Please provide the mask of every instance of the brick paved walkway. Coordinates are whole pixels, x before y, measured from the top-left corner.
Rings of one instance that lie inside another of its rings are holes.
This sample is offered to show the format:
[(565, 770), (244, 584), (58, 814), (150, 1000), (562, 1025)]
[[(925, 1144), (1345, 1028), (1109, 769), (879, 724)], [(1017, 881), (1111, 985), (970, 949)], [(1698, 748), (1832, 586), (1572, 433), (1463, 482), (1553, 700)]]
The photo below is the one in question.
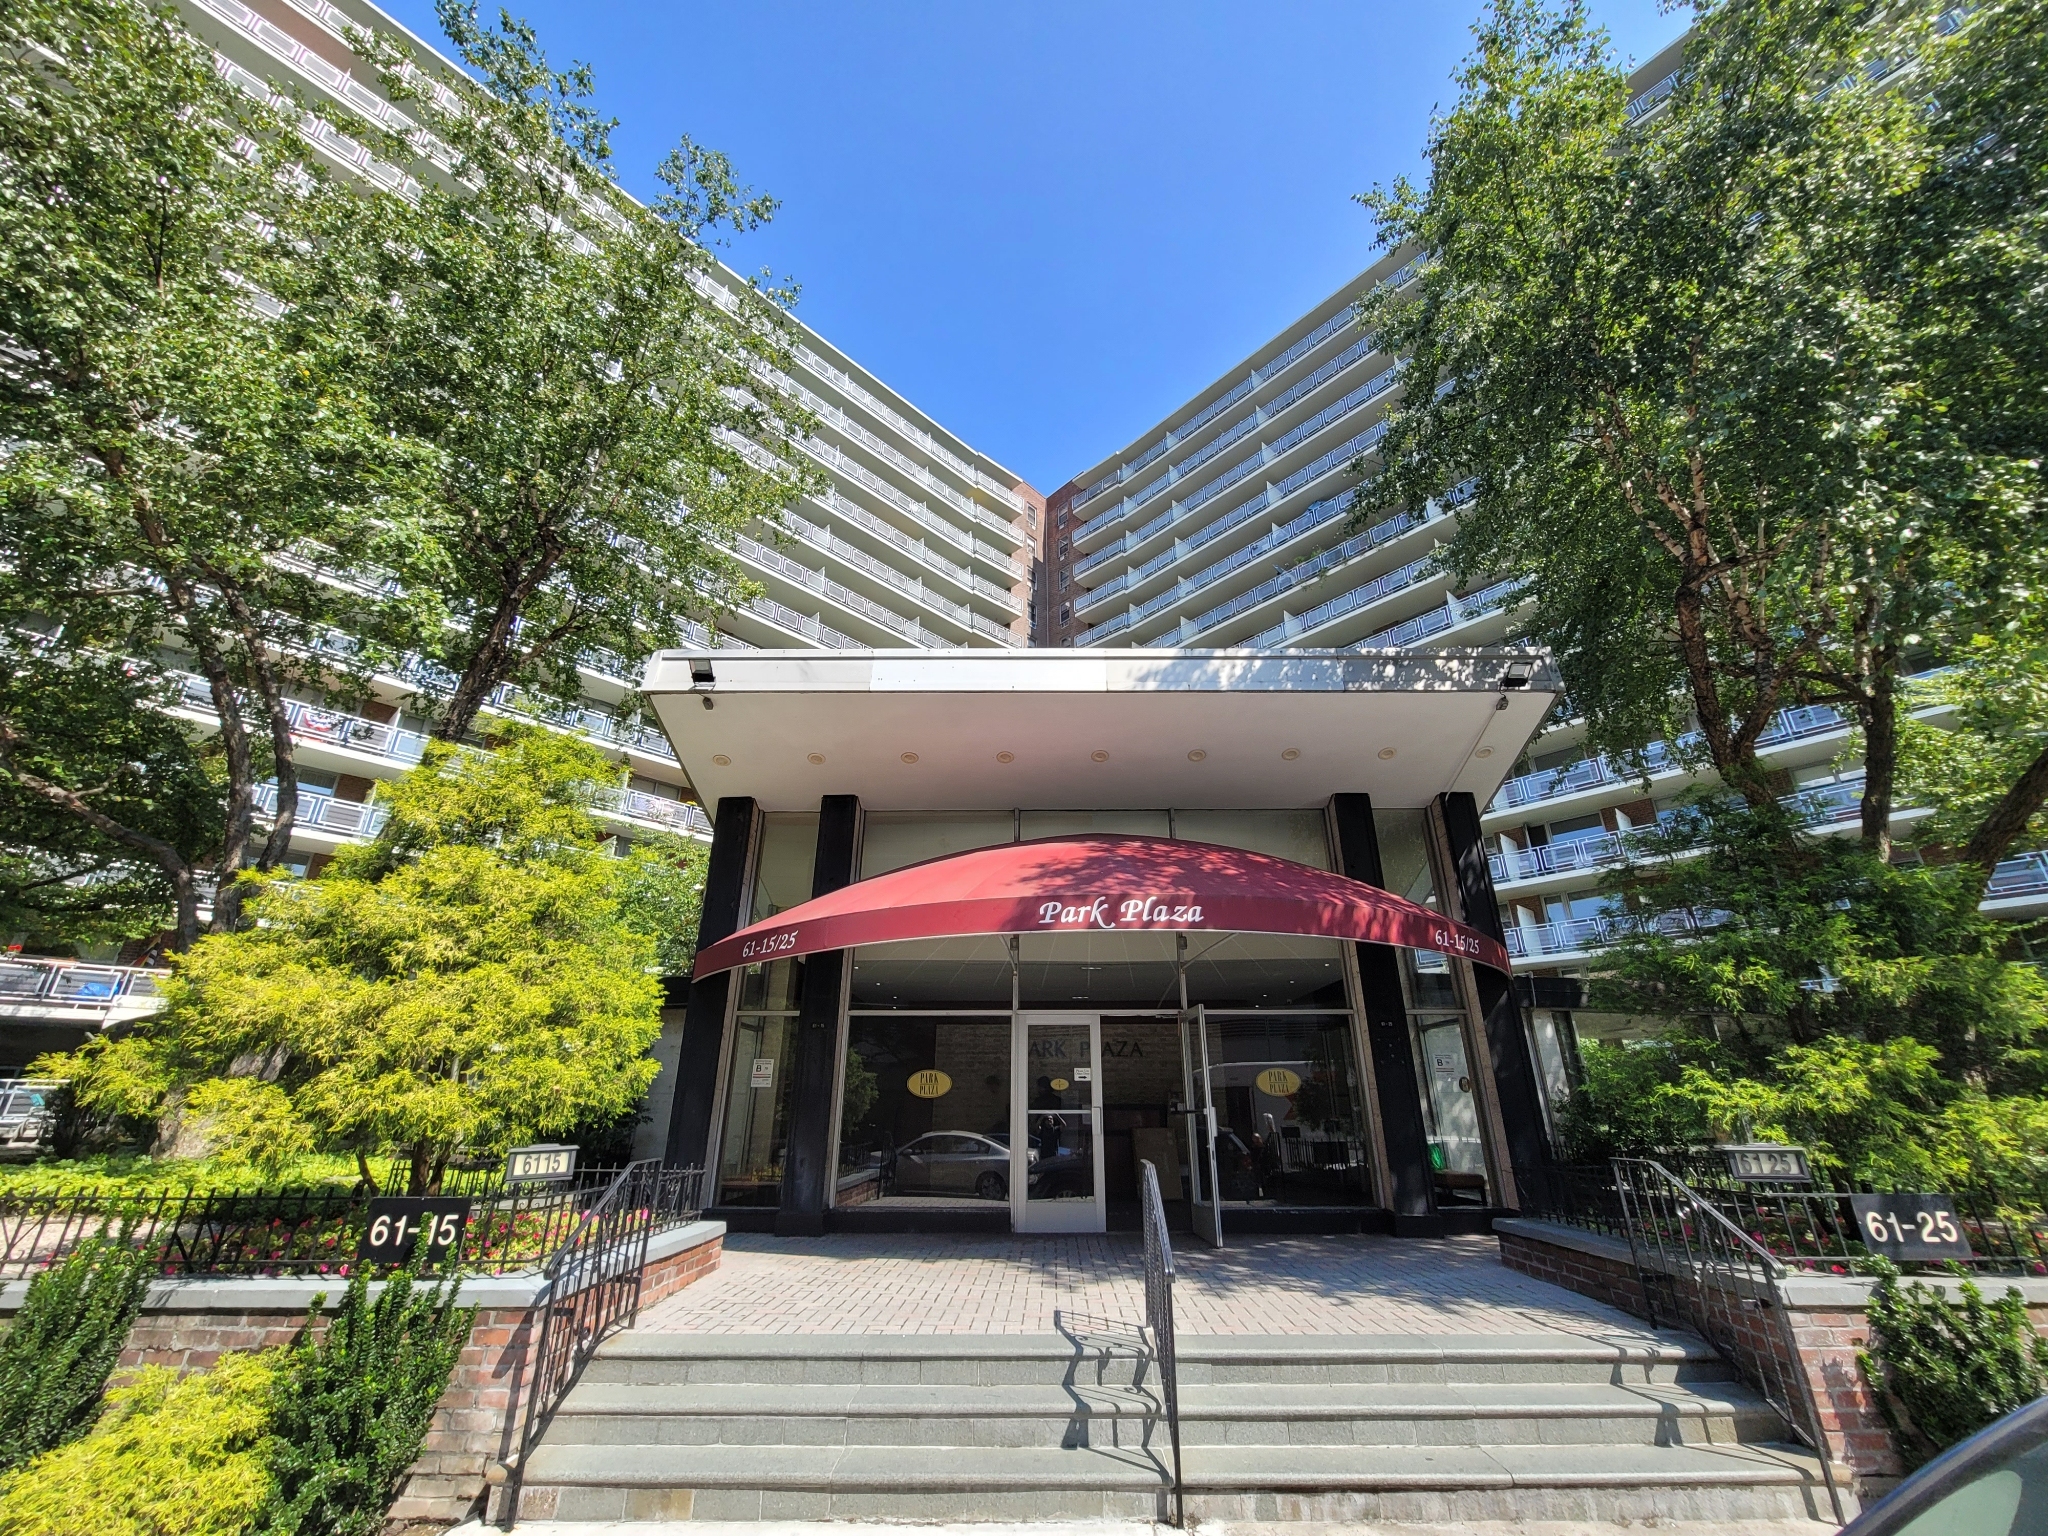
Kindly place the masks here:
[[(640, 1329), (703, 1333), (1049, 1333), (1056, 1309), (1116, 1317), (1143, 1316), (1141, 1249), (1136, 1235), (1018, 1237), (840, 1235), (810, 1240), (730, 1233), (720, 1269), (642, 1314)], [(1503, 1334), (1563, 1330), (1641, 1331), (1641, 1324), (1606, 1306), (1505, 1268), (1490, 1236), (1424, 1241), (1363, 1236), (1245, 1238), (1218, 1252), (1186, 1239), (1176, 1249), (1175, 1321), (1181, 1334)]]

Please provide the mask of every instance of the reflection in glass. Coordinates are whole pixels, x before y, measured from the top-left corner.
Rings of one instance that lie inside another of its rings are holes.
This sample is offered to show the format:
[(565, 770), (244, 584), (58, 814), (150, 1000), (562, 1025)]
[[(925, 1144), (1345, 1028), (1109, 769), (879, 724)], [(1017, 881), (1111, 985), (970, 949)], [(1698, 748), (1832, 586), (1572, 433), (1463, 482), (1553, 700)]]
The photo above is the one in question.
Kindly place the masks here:
[(835, 1205), (1006, 1201), (1009, 1195), (1010, 1019), (856, 1014), (849, 1019)]
[(1185, 952), (1188, 1003), (1243, 1007), (1346, 1007), (1341, 940), (1246, 933), (1189, 933)]
[(799, 960), (780, 960), (745, 967), (740, 976), (739, 1011), (746, 1012), (792, 1011), (800, 1007), (800, 985), (803, 963)]
[(1372, 1181), (1349, 1018), (1344, 1015), (1212, 1015), (1208, 1016), (1212, 1100), (1218, 1116), (1216, 1158), (1222, 1200), (1279, 1206), (1367, 1204), (1371, 1201)]
[(1026, 811), (1018, 816), (1019, 834), (1022, 840), (1093, 834), (1141, 835), (1165, 838), (1171, 836), (1171, 819), (1166, 810), (1077, 811), (1070, 810)]
[(1418, 1043), (1418, 1065), (1424, 1079), (1430, 1122), (1430, 1158), (1437, 1205), (1485, 1205), (1489, 1203), (1478, 1100), (1466, 1050), (1462, 1018), (1432, 1019), (1425, 1016), (1414, 1020)]
[(1008, 940), (1000, 935), (952, 939), (922, 940), (862, 947), (854, 953), (851, 1004), (854, 1009), (934, 1009), (986, 1008), (1007, 1010), (1011, 1005), (1011, 965)]
[(985, 846), (1010, 843), (1015, 837), (1015, 816), (1010, 811), (991, 813), (949, 814), (915, 813), (869, 813), (864, 819), (860, 877), (867, 878), (924, 861)]
[(811, 899), (815, 864), (818, 818), (815, 814), (773, 813), (764, 817), (754, 876), (750, 922), (759, 922)]
[(1018, 985), (1022, 1006), (1161, 1007), (1179, 1008), (1176, 935), (1163, 932), (1071, 932), (1020, 935)]
[(1210, 843), (1268, 854), (1325, 871), (1332, 867), (1324, 813), (1320, 810), (1177, 810), (1173, 816), (1174, 837), (1181, 840)]
[(1032, 1200), (1093, 1200), (1095, 1193), (1094, 1160), (1094, 1107), (1098, 1086), (1095, 1080), (1088, 1024), (1031, 1024), (1026, 1035), (1026, 1062), (1030, 1077), (1026, 1091), (1027, 1131), (1031, 1158), (1026, 1197)]
[(786, 1143), (792, 1073), (790, 1067), (797, 1019), (793, 1016), (740, 1016), (736, 1022), (728, 1076), (719, 1159), (717, 1205), (778, 1206)]

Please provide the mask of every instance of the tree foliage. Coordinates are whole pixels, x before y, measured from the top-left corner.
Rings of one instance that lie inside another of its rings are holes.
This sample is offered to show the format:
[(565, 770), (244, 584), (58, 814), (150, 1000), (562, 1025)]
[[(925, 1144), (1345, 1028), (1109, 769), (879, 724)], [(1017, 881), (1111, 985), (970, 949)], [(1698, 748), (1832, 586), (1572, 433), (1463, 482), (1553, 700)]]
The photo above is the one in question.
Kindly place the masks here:
[(1951, 32), (1931, 4), (1700, 3), (1676, 85), (1656, 114), (1632, 120), (1625, 76), (1580, 3), (1499, 0), (1479, 25), (1455, 106), (1432, 126), (1428, 188), (1399, 183), (1365, 197), (1385, 245), (1425, 251), (1417, 283), (1366, 295), (1360, 318), (1411, 370), (1360, 510), (1418, 504), (1473, 476), (1477, 480), (1444, 553), (1459, 577), (1521, 580), (1527, 633), (1555, 647), (1594, 748), (1631, 759), (1643, 743), (1697, 729), (1695, 754), (1759, 807), (1781, 792), (1756, 759), (1758, 739), (1787, 704), (1834, 703), (1851, 711), (1865, 734), (1864, 841), (1882, 851), (1892, 812), (1898, 680), (1910, 658), (1945, 630), (1988, 625), (2031, 600), (2044, 550), (2038, 402), (2017, 370), (2039, 347), (2040, 69), (1999, 85), (2040, 24), (2038, 3), (1983, 6)]
[(687, 623), (753, 591), (722, 544), (822, 482), (787, 445), (809, 418), (762, 385), (768, 371), (789, 364), (788, 290), (714, 282), (713, 239), (767, 222), (775, 203), (738, 185), (726, 157), (684, 138), (657, 168), (662, 194), (644, 207), (617, 187), (608, 122), (591, 110), (588, 67), (551, 68), (531, 29), (503, 14), (495, 28), (479, 22), (474, 5), (440, 0), (441, 25), (477, 78), (425, 67), (392, 38), (359, 36), (388, 93), (428, 138), (404, 138), (363, 120), (351, 129), (402, 163), (425, 142), (436, 164), (413, 196), (370, 195), (355, 241), (335, 249), (327, 271), (337, 297), (364, 328), (383, 420), (394, 433), (435, 443), (441, 451), (430, 500), (431, 557), (415, 576), (441, 603), (445, 621), (423, 637), (426, 656), (444, 671), (422, 675), (444, 695), (439, 734), (459, 740), (502, 682), (568, 702), (578, 696), (577, 659), (594, 650), (632, 659), (677, 642)]
[[(136, 801), (175, 793), (191, 762), (176, 762), (171, 780), (138, 792), (133, 774), (107, 777), (50, 700), (83, 667), (130, 668), (139, 702), (160, 703), (187, 667), (216, 720), (226, 808), (217, 846), (217, 927), (236, 923), (235, 871), (273, 868), (288, 847), (297, 789), (284, 699), (292, 682), (358, 677), (393, 624), (388, 593), (319, 579), (302, 554), (314, 541), (341, 567), (401, 560), (411, 540), (410, 486), (425, 454), (375, 419), (348, 329), (310, 286), (313, 252), (352, 226), (356, 197), (296, 155), (293, 117), (226, 84), (207, 50), (173, 17), (132, 0), (25, 0), (0, 19), (0, 218), (0, 524), (0, 765), (13, 799), (33, 798), (169, 881), (181, 945), (197, 932), (192, 851), (149, 814), (125, 821)], [(273, 775), (279, 788), (269, 831), (257, 834), (255, 789)], [(327, 642), (337, 628), (358, 639), (345, 658)]]
[(55, 1064), (86, 1104), (143, 1114), (178, 1094), (223, 1152), (279, 1163), (316, 1144), (368, 1157), (392, 1150), (410, 1161), (409, 1190), (424, 1193), (456, 1153), (485, 1154), (633, 1107), (656, 1071), (646, 1052), (660, 1029), (655, 941), (623, 915), (634, 864), (607, 855), (607, 835), (587, 809), (594, 787), (617, 774), (595, 749), (538, 727), (513, 726), (495, 753), (438, 746), (390, 794), (391, 819), (375, 842), (343, 851), (320, 879), (272, 881), (250, 900), (256, 927), (206, 938), (178, 964), (165, 1011), (122, 1040), (88, 1044), (76, 1059)]
[(1907, 796), (1933, 813), (1916, 831), (1920, 841), (1955, 850), (1963, 863), (1986, 873), (2010, 851), (2041, 846), (2048, 837), (2048, 642), (2048, 618), (2037, 614), (2027, 623), (1972, 637), (1955, 655), (1951, 666), (1910, 687), (1906, 698), (1912, 708), (1942, 712), (1935, 720), (1910, 719), (1902, 729), (1902, 786)]

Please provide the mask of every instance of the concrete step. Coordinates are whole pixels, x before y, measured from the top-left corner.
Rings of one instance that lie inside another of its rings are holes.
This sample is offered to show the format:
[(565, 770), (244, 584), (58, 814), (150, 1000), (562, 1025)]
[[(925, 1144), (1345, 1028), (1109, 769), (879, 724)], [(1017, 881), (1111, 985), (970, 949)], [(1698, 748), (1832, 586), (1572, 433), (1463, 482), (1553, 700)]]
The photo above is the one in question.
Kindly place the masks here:
[[(551, 1439), (536, 1450), (527, 1474), (521, 1519), (575, 1521), (689, 1519), (1079, 1520), (1163, 1517), (1170, 1478), (1162, 1458), (1131, 1448), (1030, 1448), (555, 1445)], [(1435, 1521), (1494, 1519), (1717, 1520), (1819, 1518), (1826, 1505), (1815, 1463), (1776, 1447), (1381, 1447), (1184, 1447), (1183, 1466), (1189, 1513), (1209, 1519)]]
[[(1151, 1390), (1104, 1386), (1008, 1386), (673, 1383), (652, 1386), (584, 1381), (568, 1396), (548, 1433), (551, 1444), (906, 1445), (1005, 1447), (1153, 1444), (1161, 1403)], [(1776, 1438), (1784, 1431), (1775, 1411), (1749, 1390), (1731, 1382), (1655, 1388), (1582, 1383), (1313, 1383), (1183, 1387), (1179, 1400), (1184, 1445), (1718, 1444)]]
[[(584, 1382), (615, 1384), (1019, 1385), (1080, 1383), (1129, 1387), (1141, 1384), (1143, 1365), (1128, 1348), (1058, 1335), (970, 1336), (719, 1336), (627, 1332), (607, 1342), (584, 1372)], [(1653, 1386), (1729, 1380), (1732, 1373), (1703, 1343), (1686, 1335), (1646, 1331), (1595, 1338), (1559, 1334), (1423, 1336), (1417, 1335), (1182, 1337), (1177, 1348), (1182, 1386), (1206, 1385), (1568, 1382)]]

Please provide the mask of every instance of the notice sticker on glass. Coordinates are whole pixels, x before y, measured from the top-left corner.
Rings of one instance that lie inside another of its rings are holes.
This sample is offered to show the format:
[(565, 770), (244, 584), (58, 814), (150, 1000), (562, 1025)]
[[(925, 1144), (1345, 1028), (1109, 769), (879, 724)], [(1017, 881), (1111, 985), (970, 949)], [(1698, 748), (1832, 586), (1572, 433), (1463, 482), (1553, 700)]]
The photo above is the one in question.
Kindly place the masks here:
[(775, 1062), (774, 1058), (755, 1058), (752, 1063), (750, 1085), (754, 1089), (767, 1089), (773, 1086)]
[(1092, 1080), (1092, 1068), (1076, 1068), (1073, 1075), (1076, 1082), (1088, 1082)]

